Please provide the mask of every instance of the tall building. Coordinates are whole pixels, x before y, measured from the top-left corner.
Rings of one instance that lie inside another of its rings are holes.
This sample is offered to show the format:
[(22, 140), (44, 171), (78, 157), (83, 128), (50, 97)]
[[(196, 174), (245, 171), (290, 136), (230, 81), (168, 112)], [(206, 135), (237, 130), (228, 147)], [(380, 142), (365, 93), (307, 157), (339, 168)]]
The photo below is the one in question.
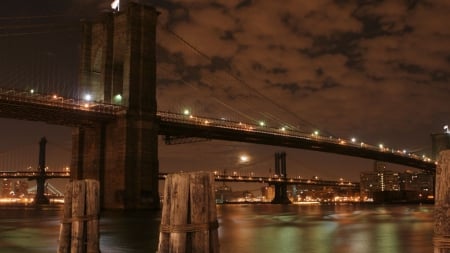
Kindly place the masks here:
[(373, 199), (373, 192), (396, 191), (400, 191), (400, 182), (399, 173), (392, 171), (386, 169), (386, 165), (383, 163), (375, 160), (373, 171), (369, 172), (362, 172), (360, 175), (360, 193), (362, 199)]
[(4, 178), (1, 183), (1, 188), (0, 197), (16, 197), (27, 196), (28, 192), (28, 182), (24, 180), (20, 180), (14, 181)]

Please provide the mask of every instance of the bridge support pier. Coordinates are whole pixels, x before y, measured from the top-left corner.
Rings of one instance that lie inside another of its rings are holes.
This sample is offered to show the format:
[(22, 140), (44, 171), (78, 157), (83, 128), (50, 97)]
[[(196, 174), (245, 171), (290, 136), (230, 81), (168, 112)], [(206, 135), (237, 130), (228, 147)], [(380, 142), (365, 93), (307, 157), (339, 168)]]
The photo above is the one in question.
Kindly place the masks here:
[(156, 62), (155, 58), (156, 42), (156, 23), (158, 12), (152, 7), (130, 2), (125, 10), (117, 13), (106, 13), (99, 22), (87, 22), (83, 24), (83, 38), (81, 59), (80, 90), (85, 94), (89, 94), (93, 100), (125, 106), (122, 114), (118, 115), (114, 121), (103, 123), (93, 122), (92, 126), (79, 127), (73, 131), (72, 178), (77, 179), (97, 179), (100, 183), (101, 204), (103, 208), (114, 209), (150, 209), (159, 208), (158, 175), (158, 124), (156, 120)]
[[(288, 197), (287, 190), (287, 184), (286, 184), (282, 182), (278, 183), (274, 182), (275, 190), (275, 196), (271, 203), (276, 204), (290, 204), (291, 202)], [(287, 178), (286, 169), (286, 155), (285, 151), (280, 153), (275, 153), (275, 174), (279, 176), (280, 178), (285, 180)]]

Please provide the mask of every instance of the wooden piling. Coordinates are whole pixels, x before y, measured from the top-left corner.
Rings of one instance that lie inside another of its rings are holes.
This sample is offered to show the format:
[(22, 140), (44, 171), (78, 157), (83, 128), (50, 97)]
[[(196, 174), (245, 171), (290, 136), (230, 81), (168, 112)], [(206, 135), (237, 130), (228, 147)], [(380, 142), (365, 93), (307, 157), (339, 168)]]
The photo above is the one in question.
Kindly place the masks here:
[(65, 202), (63, 217), (61, 223), (59, 239), (58, 253), (99, 253), (99, 243), (98, 220), (100, 207), (99, 196), (99, 185), (98, 181), (87, 179), (70, 182), (66, 185)]
[(68, 253), (70, 252), (71, 242), (70, 238), (71, 236), (71, 226), (70, 222), (66, 222), (72, 217), (72, 183), (68, 183), (65, 188), (63, 216), (60, 227), (59, 242), (57, 253)]
[(160, 233), (158, 253), (187, 253), (191, 252), (200, 253), (219, 253), (218, 230), (214, 192), (214, 177), (212, 173), (204, 172), (194, 172), (192, 173), (185, 173), (171, 174), (166, 177), (165, 185)]
[(440, 153), (436, 170), (435, 202), (435, 214), (434, 218), (435, 222), (434, 229), (434, 236), (433, 240), (434, 246), (434, 253), (450, 253), (450, 150), (445, 150), (440, 152)]

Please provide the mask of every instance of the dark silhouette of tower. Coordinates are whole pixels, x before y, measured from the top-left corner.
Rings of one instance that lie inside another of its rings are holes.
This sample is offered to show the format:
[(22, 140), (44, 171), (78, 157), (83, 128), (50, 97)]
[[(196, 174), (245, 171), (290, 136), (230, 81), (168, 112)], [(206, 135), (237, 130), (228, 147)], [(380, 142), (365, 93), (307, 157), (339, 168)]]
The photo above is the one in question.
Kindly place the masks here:
[[(275, 188), (275, 196), (273, 200), (272, 199), (272, 203), (277, 204), (290, 204), (291, 202), (288, 197), (287, 192), (287, 185), (282, 182), (278, 182), (280, 183), (275, 182), (274, 184)], [(275, 174), (279, 176), (282, 180), (287, 178), (286, 167), (286, 153), (284, 152), (277, 153), (279, 152), (275, 153)]]
[(38, 176), (36, 179), (36, 195), (34, 201), (35, 204), (47, 204), (49, 203), (49, 199), (44, 195), (45, 191), (46, 169), (46, 145), (47, 141), (45, 137), (42, 137), (39, 143), (39, 159), (38, 172)]

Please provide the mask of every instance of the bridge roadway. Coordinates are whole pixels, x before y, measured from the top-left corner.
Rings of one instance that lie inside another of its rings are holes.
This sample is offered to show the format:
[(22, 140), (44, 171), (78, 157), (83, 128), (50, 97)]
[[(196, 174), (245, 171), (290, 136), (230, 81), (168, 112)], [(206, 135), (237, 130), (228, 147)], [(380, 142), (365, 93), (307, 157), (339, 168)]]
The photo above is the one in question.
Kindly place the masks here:
[(166, 112), (158, 112), (159, 124), (159, 134), (168, 136), (196, 137), (232, 141), (262, 144), (326, 152), (371, 159), (404, 165), (413, 167), (427, 171), (435, 171), (436, 164), (428, 158), (423, 158), (414, 154), (408, 153), (402, 150), (393, 150), (388, 148), (375, 146), (360, 142), (356, 143), (349, 140), (331, 137), (326, 137), (284, 128), (275, 128), (267, 126), (262, 126), (218, 119), (213, 119)]
[[(252, 176), (238, 176), (224, 175), (220, 174), (215, 176), (215, 181), (222, 182), (238, 182), (249, 183), (286, 184), (304, 185), (317, 186), (328, 186), (349, 187), (358, 188), (360, 183), (354, 182), (346, 182), (327, 180), (320, 180), (297, 178), (264, 177)], [(34, 179), (40, 177), (39, 172), (19, 171), (0, 171), (0, 178), (23, 178)], [(70, 172), (45, 172), (45, 179), (58, 178), (70, 178)], [(167, 176), (167, 173), (159, 173), (159, 180), (165, 180)]]
[[(159, 123), (159, 135), (182, 137), (193, 137), (271, 145), (333, 153), (376, 160), (404, 165), (428, 171), (434, 171), (437, 165), (428, 158), (424, 158), (401, 150), (394, 150), (383, 147), (379, 147), (363, 143), (358, 143), (343, 139), (331, 137), (326, 137), (298, 131), (292, 129), (278, 128), (225, 120), (166, 112), (157, 112), (156, 119)], [(46, 122), (46, 123), (70, 126), (90, 125), (113, 120), (120, 114), (126, 113), (126, 108), (118, 105), (107, 104), (79, 99), (68, 99), (55, 95), (42, 95), (35, 92), (6, 89), (0, 89), (0, 117)]]

